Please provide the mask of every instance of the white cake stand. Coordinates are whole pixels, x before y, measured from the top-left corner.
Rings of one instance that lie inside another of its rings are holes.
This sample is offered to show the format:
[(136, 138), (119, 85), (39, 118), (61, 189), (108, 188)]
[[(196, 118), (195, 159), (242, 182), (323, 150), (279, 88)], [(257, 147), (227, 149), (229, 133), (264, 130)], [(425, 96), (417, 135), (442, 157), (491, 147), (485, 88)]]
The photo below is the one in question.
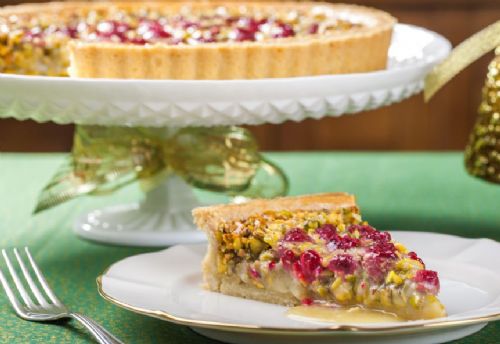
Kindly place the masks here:
[[(71, 123), (92, 125), (170, 127), (205, 126), (280, 123), (287, 120), (300, 121), (305, 119), (344, 115), (382, 107), (402, 100), (421, 91), (425, 75), (437, 63), (446, 57), (451, 49), (449, 41), (435, 33), (419, 27), (399, 24), (395, 29), (389, 53), (388, 69), (377, 72), (354, 74), (255, 80), (133, 80), (80, 79), (10, 75), (0, 74), (0, 117), (12, 117), (18, 119), (32, 119), (40, 122), (51, 121), (62, 124)], [(190, 187), (177, 177), (170, 177), (165, 183), (148, 194), (142, 203), (105, 208), (82, 215), (75, 223), (75, 230), (78, 235), (96, 241), (125, 245), (160, 246), (200, 241), (205, 237), (193, 227), (190, 210), (199, 204)]]

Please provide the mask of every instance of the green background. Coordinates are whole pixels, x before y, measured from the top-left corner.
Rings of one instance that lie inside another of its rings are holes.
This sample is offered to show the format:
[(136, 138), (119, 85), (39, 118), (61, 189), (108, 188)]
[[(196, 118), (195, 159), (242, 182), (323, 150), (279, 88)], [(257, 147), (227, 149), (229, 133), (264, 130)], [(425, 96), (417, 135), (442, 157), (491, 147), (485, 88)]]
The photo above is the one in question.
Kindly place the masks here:
[[(487, 237), (500, 241), (500, 186), (489, 184), (468, 176), (463, 169), (462, 155), (458, 153), (326, 153), (268, 153), (269, 157), (285, 169), (290, 178), (292, 194), (332, 191), (346, 191), (356, 195), (365, 219), (380, 229), (419, 230), (454, 234), (470, 237)], [(31, 215), (37, 195), (66, 156), (61, 154), (0, 154), (0, 247), (28, 246), (59, 297), (73, 310), (90, 316), (110, 330), (127, 343), (209, 343), (214, 342), (196, 334), (188, 328), (128, 312), (104, 301), (97, 293), (95, 279), (111, 264), (125, 257), (155, 249), (106, 246), (79, 239), (72, 233), (72, 224), (76, 216), (85, 211), (106, 205), (131, 202), (142, 197), (137, 185), (130, 186), (110, 196), (81, 198), (35, 216)], [(62, 322), (58, 324), (37, 324), (23, 321), (15, 316), (4, 296), (0, 292), (0, 343), (92, 343), (91, 337), (78, 324)], [(497, 321), (476, 334), (461, 340), (456, 343), (500, 343), (500, 322)], [(203, 201), (208, 201), (211, 196), (203, 193)], [(447, 245), (440, 241), (431, 245)]]

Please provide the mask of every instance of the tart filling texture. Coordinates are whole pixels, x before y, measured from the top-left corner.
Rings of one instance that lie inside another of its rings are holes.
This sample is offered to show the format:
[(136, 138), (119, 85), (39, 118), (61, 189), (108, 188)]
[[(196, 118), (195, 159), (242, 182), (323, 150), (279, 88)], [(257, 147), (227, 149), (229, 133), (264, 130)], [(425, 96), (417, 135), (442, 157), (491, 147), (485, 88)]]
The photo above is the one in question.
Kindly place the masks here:
[(240, 219), (220, 222), (213, 232), (214, 243), (217, 247), (216, 254), (216, 273), (238, 285), (247, 285), (266, 292), (273, 292), (277, 295), (290, 294), (290, 298), (265, 301), (290, 305), (309, 304), (322, 304), (338, 306), (360, 305), (367, 308), (391, 312), (403, 319), (427, 319), (445, 316), (444, 308), (437, 298), (440, 286), (437, 272), (427, 269), (420, 258), (400, 243), (393, 241), (389, 233), (379, 231), (362, 221), (356, 206), (334, 210), (293, 210), (267, 211)]
[(273, 13), (264, 9), (253, 11), (241, 7), (236, 9), (226, 7), (222, 5), (210, 8), (193, 8), (187, 5), (178, 9), (178, 13), (163, 12), (161, 8), (139, 8), (132, 10), (118, 7), (111, 9), (94, 9), (80, 15), (74, 14), (62, 17), (31, 19), (28, 27), (19, 16), (7, 16), (2, 23), (3, 32), (26, 43), (42, 46), (50, 42), (53, 37), (64, 37), (89, 42), (107, 42), (137, 44), (141, 45), (158, 43), (173, 44), (189, 44), (194, 45), (204, 43), (253, 41), (261, 41), (291, 37), (300, 37), (321, 34), (332, 34), (339, 31), (362, 27), (364, 23), (351, 19), (343, 19), (320, 6), (283, 12)]

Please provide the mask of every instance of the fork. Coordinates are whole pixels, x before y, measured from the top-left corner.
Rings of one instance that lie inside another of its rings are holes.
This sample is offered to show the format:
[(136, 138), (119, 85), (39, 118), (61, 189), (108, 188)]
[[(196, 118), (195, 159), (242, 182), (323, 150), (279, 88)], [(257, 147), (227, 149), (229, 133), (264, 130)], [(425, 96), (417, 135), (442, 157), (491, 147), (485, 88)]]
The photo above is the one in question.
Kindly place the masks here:
[[(84, 315), (72, 312), (56, 297), (29, 251), (27, 246), (24, 250), (33, 271), (39, 284), (42, 288), (49, 300), (42, 293), (32, 277), (17, 248), (13, 248), (13, 253), (16, 258), (25, 280), (23, 285), (6, 250), (2, 248), (2, 254), (16, 288), (24, 304), (21, 303), (18, 297), (13, 291), (1, 269), (0, 270), (0, 281), (6, 293), (9, 300), (18, 316), (26, 320), (40, 322), (48, 322), (66, 318), (74, 319), (78, 321), (94, 336), (98, 343), (103, 344), (124, 344), (121, 341), (93, 320)], [(32, 294), (36, 299), (38, 303), (33, 302), (31, 297), (25, 288), (26, 282), (29, 286)]]

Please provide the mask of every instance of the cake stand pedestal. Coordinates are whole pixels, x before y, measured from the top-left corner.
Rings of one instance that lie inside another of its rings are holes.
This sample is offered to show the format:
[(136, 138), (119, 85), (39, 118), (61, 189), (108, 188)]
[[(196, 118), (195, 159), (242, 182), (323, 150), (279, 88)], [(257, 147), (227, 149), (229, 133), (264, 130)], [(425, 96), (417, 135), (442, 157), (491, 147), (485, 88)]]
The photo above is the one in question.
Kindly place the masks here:
[[(32, 119), (40, 122), (73, 123), (86, 125), (160, 127), (169, 127), (251, 125), (266, 123), (280, 123), (288, 120), (299, 121), (309, 118), (321, 118), (327, 116), (339, 116), (374, 109), (400, 101), (421, 91), (424, 77), (432, 67), (446, 57), (451, 49), (450, 43), (443, 37), (433, 32), (415, 26), (398, 24), (395, 28), (389, 54), (388, 69), (379, 71), (355, 74), (251, 80), (135, 80), (81, 79), (0, 74), (0, 117), (12, 117), (18, 119)], [(192, 208), (199, 205), (190, 187), (177, 177), (170, 177), (166, 182), (146, 195), (145, 201), (135, 204), (111, 207), (92, 211), (79, 217), (74, 225), (76, 233), (85, 238), (101, 242), (124, 245), (145, 246), (162, 246), (203, 241), (203, 234), (195, 231), (190, 214)]]
[(191, 214), (192, 209), (202, 205), (196, 198), (191, 187), (178, 176), (172, 175), (157, 187), (146, 194), (145, 199), (139, 203), (113, 206), (107, 208), (94, 210), (79, 217), (74, 224), (74, 231), (81, 237), (92, 240), (111, 244), (141, 246), (164, 246), (205, 241), (205, 234), (195, 228)]

